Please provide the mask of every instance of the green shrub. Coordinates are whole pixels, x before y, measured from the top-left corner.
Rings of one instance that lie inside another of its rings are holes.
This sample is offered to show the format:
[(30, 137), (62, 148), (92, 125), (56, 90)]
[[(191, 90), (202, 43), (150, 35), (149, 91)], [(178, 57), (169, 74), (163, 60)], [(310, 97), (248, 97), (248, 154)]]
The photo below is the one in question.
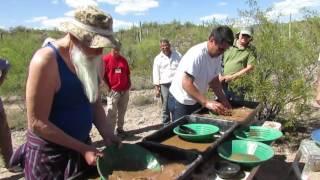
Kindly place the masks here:
[(315, 74), (314, 70), (319, 49), (312, 45), (320, 43), (320, 32), (314, 28), (320, 26), (320, 17), (310, 17), (301, 22), (291, 23), (291, 37), (288, 36), (288, 24), (268, 21), (266, 17), (257, 7), (252, 7), (252, 11), (246, 13), (256, 18), (256, 32), (254, 36), (254, 42), (257, 49), (258, 56), (258, 60), (253, 73), (242, 78), (233, 83), (233, 86), (241, 86), (245, 85), (248, 89), (246, 97), (252, 100), (261, 102), (264, 108), (260, 114), (260, 119), (281, 121), (285, 127), (295, 127), (305, 114), (309, 113), (308, 103), (312, 97), (312, 82), (314, 82)]

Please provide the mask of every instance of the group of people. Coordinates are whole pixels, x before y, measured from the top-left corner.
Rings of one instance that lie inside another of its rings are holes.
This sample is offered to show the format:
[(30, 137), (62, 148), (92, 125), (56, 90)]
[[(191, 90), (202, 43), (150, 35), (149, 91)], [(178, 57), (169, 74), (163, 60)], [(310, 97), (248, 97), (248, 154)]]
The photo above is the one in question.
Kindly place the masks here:
[[(183, 57), (179, 52), (170, 49), (170, 45), (169, 41), (165, 39), (160, 41), (160, 45), (161, 51), (154, 60), (153, 69), (153, 83), (154, 83), (157, 97), (161, 95), (162, 105), (162, 123), (166, 125), (186, 115), (189, 115), (202, 107), (205, 107), (220, 114), (226, 114), (231, 107), (229, 100), (244, 100), (244, 87), (234, 88), (228, 86), (230, 82), (253, 70), (256, 59), (255, 47), (250, 43), (253, 39), (253, 29), (249, 27), (244, 28), (237, 34), (235, 41), (232, 30), (226, 26), (220, 26), (213, 29), (207, 41), (198, 44), (189, 49)], [(208, 99), (205, 94), (210, 87), (217, 97), (218, 100)]]
[[(124, 116), (129, 98), (129, 91), (131, 84), (129, 67), (127, 61), (120, 53), (121, 43), (113, 37), (112, 22), (112, 17), (96, 7), (89, 6), (75, 10), (74, 20), (61, 24), (59, 28), (66, 33), (64, 37), (45, 43), (43, 47), (36, 51), (30, 62), (26, 86), (26, 101), (28, 126), (26, 137), (26, 143), (21, 146), (12, 154), (12, 148), (4, 146), (3, 136), (2, 126), (7, 127), (6, 121), (3, 117), (1, 107), (1, 151), (5, 158), (8, 167), (20, 166), (24, 169), (25, 179), (65, 179), (95, 164), (97, 157), (105, 156), (91, 142), (89, 134), (93, 123), (102, 137), (106, 146), (113, 144), (121, 146), (121, 140), (118, 135), (123, 133)], [(223, 86), (227, 86), (229, 82), (251, 70), (254, 65), (255, 57), (248, 45), (252, 39), (252, 31), (248, 30), (240, 31), (239, 38), (235, 42), (232, 30), (226, 26), (218, 26), (212, 30), (207, 41), (194, 46), (187, 51), (183, 57), (170, 47), (170, 43), (166, 38), (160, 41), (161, 53), (155, 57), (153, 68), (153, 80), (156, 90), (156, 96), (161, 97), (163, 103), (162, 114), (162, 120), (165, 125), (193, 112), (201, 107), (205, 107), (220, 114), (224, 114), (231, 108), (229, 95), (223, 91)], [(107, 101), (107, 108), (106, 113), (102, 105), (100, 93), (100, 86), (103, 81), (108, 86)], [(209, 87), (213, 90), (218, 100), (208, 99), (205, 94)], [(110, 54), (102, 56), (105, 47), (112, 47)], [(0, 66), (3, 73), (8, 67), (1, 62)], [(222, 75), (222, 60), (224, 67), (224, 72)]]

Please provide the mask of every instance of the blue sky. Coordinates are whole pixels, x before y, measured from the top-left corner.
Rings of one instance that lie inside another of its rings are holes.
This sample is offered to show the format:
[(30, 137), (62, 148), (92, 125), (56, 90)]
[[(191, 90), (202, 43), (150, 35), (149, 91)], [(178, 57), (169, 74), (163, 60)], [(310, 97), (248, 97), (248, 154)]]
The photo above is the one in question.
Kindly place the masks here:
[[(238, 10), (248, 9), (248, 5), (246, 4), (246, 0), (0, 0), (1, 4), (0, 17), (0, 28), (5, 29), (21, 25), (21, 26), (44, 29), (51, 28), (56, 26), (67, 17), (71, 17), (74, 9), (79, 6), (88, 5), (93, 5), (98, 6), (105, 11), (112, 15), (114, 19), (114, 30), (129, 27), (140, 22), (153, 22), (164, 23), (176, 20), (183, 22), (187, 21), (198, 24), (204, 21), (211, 21), (213, 18), (218, 21), (226, 22), (226, 19), (238, 19), (239, 15)], [(320, 0), (257, 0), (259, 7), (263, 10), (271, 8), (268, 14), (271, 18), (279, 17), (280, 13), (282, 18), (288, 19), (290, 13), (294, 19), (301, 18), (301, 9), (306, 8), (315, 10), (320, 9)]]

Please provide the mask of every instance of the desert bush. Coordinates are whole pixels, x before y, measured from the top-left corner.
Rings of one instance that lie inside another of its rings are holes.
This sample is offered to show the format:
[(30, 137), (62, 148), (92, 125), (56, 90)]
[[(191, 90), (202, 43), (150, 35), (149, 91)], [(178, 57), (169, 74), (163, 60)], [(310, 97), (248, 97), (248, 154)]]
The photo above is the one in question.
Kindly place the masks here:
[[(252, 7), (252, 11), (246, 13), (256, 18), (256, 32), (254, 36), (254, 40), (258, 55), (258, 61), (255, 67), (254, 72), (233, 83), (233, 86), (246, 86), (247, 90), (246, 97), (252, 100), (261, 102), (264, 108), (259, 114), (261, 119), (273, 120), (282, 122), (285, 127), (294, 127), (309, 110), (308, 103), (312, 94), (312, 83), (314, 80), (314, 72), (316, 61), (316, 57), (319, 52), (316, 47), (311, 45), (319, 44), (320, 34), (313, 28), (305, 28), (309, 26), (319, 27), (320, 23), (319, 17), (310, 17), (299, 23), (292, 23), (291, 37), (288, 36), (288, 24), (271, 21), (267, 19), (264, 12), (261, 12), (257, 7)], [(309, 34), (313, 34), (312, 38)]]

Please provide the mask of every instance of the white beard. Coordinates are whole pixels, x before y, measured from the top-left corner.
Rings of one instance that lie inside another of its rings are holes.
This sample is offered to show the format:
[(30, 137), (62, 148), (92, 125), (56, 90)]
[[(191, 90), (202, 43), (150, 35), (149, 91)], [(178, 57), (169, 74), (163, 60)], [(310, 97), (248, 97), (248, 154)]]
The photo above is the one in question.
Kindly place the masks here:
[(93, 58), (88, 58), (80, 49), (75, 46), (74, 46), (71, 51), (71, 60), (73, 63), (75, 67), (77, 76), (81, 82), (84, 88), (85, 93), (90, 103), (93, 103), (97, 100), (99, 92), (98, 79), (100, 70), (101, 70), (102, 61), (99, 55)]

